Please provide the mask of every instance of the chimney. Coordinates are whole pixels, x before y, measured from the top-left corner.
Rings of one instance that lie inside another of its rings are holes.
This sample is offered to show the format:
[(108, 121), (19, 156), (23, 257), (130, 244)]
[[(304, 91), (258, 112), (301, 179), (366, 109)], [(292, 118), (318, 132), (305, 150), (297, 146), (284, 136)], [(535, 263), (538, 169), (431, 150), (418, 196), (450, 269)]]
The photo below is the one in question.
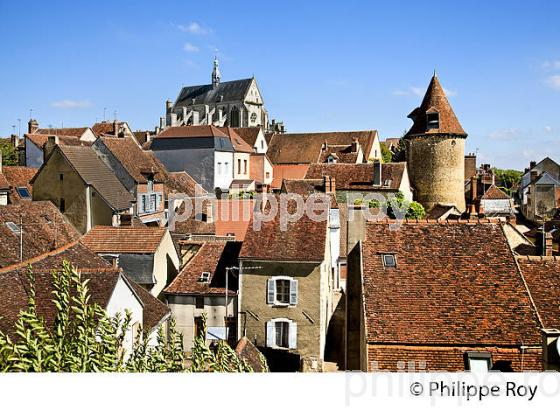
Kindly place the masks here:
[(357, 138), (354, 138), (352, 143), (351, 146), (351, 152), (358, 152), (358, 150), (359, 142)]
[(28, 133), (30, 134), (34, 133), (38, 130), (39, 126), (38, 122), (34, 119), (30, 119), (28, 123)]
[(113, 129), (114, 135), (115, 137), (119, 137), (119, 123), (117, 119), (116, 118), (113, 122), (113, 126), (114, 130)]
[(536, 161), (530, 161), (530, 165), (529, 168), (532, 169), (535, 167), (536, 167)]
[(532, 184), (538, 177), (538, 171), (536, 170), (531, 170), (530, 173), (530, 180)]
[(335, 194), (336, 192), (336, 182), (334, 177), (325, 175), (323, 177), (323, 184), (324, 190), (326, 194)]
[(214, 221), (213, 204), (211, 200), (205, 200), (203, 204), (203, 212), (206, 216), (206, 222), (209, 223), (213, 223)]
[(382, 185), (381, 180), (382, 182), (382, 166), (381, 161), (377, 160), (375, 160), (373, 164), (373, 185), (380, 186)]
[(163, 131), (165, 129), (166, 125), (166, 118), (164, 117), (160, 117), (160, 124), (159, 128)]
[(476, 176), (472, 176), (471, 179), (471, 201), (473, 202), (476, 200), (477, 194), (478, 181)]
[(2, 174), (2, 153), (0, 150), (0, 174)]
[(45, 163), (51, 153), (55, 147), (55, 146), (59, 144), (59, 140), (58, 136), (50, 135), (49, 134), (47, 141), (44, 146), (43, 148), (44, 158)]
[(166, 114), (170, 114), (172, 109), (173, 104), (171, 100), (168, 99), (166, 102)]
[(12, 134), (10, 138), (11, 142), (11, 143), (16, 150), (19, 144), (19, 136), (15, 134)]
[(545, 235), (544, 252), (543, 252), (545, 256), (552, 256), (553, 254), (553, 237), (551, 232), (547, 232)]
[(325, 140), (322, 145), (322, 150), (326, 150), (328, 146), (327, 142)]

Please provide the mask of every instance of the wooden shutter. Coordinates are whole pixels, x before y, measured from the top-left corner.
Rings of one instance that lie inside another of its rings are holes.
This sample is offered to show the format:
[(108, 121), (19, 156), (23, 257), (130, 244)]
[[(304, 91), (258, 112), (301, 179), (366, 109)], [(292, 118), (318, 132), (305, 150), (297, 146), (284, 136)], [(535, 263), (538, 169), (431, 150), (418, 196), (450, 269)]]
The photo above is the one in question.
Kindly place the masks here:
[(289, 348), (292, 349), (296, 349), (297, 347), (297, 322), (293, 321), (289, 323)]
[(276, 281), (273, 279), (269, 279), (267, 282), (267, 303), (270, 304), (274, 304), (275, 300), (275, 291)]
[(143, 213), (145, 212), (146, 204), (146, 196), (143, 194), (140, 195), (139, 208), (139, 213)]
[(275, 322), (269, 320), (266, 324), (266, 346), (269, 347), (275, 347)]
[(298, 301), (298, 281), (293, 279), (291, 280), (290, 281), (290, 304), (292, 305), (296, 305)]

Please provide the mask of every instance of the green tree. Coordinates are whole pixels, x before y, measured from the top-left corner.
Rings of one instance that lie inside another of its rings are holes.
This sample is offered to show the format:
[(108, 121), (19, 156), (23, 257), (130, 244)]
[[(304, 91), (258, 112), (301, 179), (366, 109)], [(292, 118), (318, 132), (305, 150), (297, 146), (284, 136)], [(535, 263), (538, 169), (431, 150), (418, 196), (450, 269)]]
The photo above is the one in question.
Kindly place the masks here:
[[(395, 196), (386, 201), (387, 211), (387, 217), (394, 219), (400, 216), (401, 212), (405, 211), (404, 217), (410, 219), (423, 219), (426, 214), (424, 207), (419, 203), (415, 201), (408, 201), (404, 198), (404, 194), (400, 191), (395, 194)], [(379, 208), (382, 204), (377, 200), (373, 199), (366, 202), (369, 208)], [(357, 198), (354, 202), (355, 205), (360, 205), (364, 203), (363, 199)]]
[(18, 165), (18, 154), (17, 150), (9, 140), (10, 139), (0, 139), (0, 151), (2, 155), (2, 165)]
[(523, 173), (519, 171), (511, 169), (503, 169), (493, 168), (494, 176), (495, 174), (496, 181), (500, 188), (510, 195), (511, 195), (513, 190), (518, 186), (521, 180)]
[(383, 143), (381, 143), (381, 151), (383, 163), (388, 163), (392, 162), (393, 156), (393, 154), (391, 150)]
[[(158, 330), (156, 346), (148, 346), (148, 336), (140, 331), (127, 358), (123, 346), (125, 334), (130, 328), (131, 314), (127, 311), (124, 316), (109, 317), (99, 305), (90, 303), (90, 297), (87, 280), (83, 280), (77, 270), (65, 261), (61, 270), (52, 273), (54, 316), (53, 324), (49, 326), (37, 310), (35, 294), (35, 284), (33, 272), (28, 269), (29, 287), (28, 307), (23, 310), (14, 326), (14, 340), (0, 331), (0, 371), (43, 372), (176, 372), (187, 370), (194, 371), (248, 371), (250, 367), (240, 360), (230, 346), (221, 346), (219, 355), (203, 356), (205, 366), (186, 369), (181, 334), (176, 330), (174, 320), (170, 320), (166, 333), (162, 327)], [(197, 351), (192, 355), (197, 363), (202, 362)]]

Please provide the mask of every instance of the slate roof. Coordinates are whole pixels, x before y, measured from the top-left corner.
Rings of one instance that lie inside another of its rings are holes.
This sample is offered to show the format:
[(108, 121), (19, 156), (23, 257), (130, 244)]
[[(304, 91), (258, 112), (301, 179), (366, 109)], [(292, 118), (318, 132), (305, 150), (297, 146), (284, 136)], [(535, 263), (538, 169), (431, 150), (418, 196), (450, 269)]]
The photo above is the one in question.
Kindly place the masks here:
[(269, 143), (267, 154), (273, 164), (308, 164), (320, 162), (322, 149), (325, 142), (329, 145), (350, 145), (357, 138), (366, 158), (369, 156), (375, 139), (377, 135), (377, 130), (367, 130), (365, 131), (329, 132), (290, 134), (274, 134)]
[[(420, 106), (412, 111), (408, 117), (414, 121), (413, 125), (407, 133), (405, 137), (411, 137), (416, 135), (427, 134), (431, 135), (436, 134), (453, 134), (459, 136), (466, 137), (467, 135), (459, 122), (448, 101), (442, 86), (441, 85), (438, 78), (434, 75), (431, 80), (427, 90)], [(434, 113), (439, 112), (439, 128), (428, 129), (427, 118), (427, 113)]]
[[(336, 190), (399, 190), (406, 167), (406, 163), (403, 162), (385, 163), (381, 165), (381, 180), (382, 186), (373, 186), (374, 164), (346, 164), (342, 163), (328, 164), (311, 164), (305, 176), (306, 179), (322, 179), (323, 176), (327, 175), (335, 178), (336, 186)], [(389, 185), (385, 185), (385, 181), (390, 181)]]
[[(425, 345), (486, 345), (499, 346), (540, 345), (538, 322), (502, 227), (493, 223), (461, 223), (457, 222), (431, 223), (404, 223), (397, 229), (391, 229), (390, 223), (367, 223), (365, 239), (363, 243), (363, 285), (366, 321), (367, 343)], [(383, 267), (382, 254), (395, 254), (397, 264), (395, 268)]]
[[(209, 295), (225, 295), (225, 267), (238, 266), (238, 258), (241, 242), (223, 241), (212, 241), (210, 242), (205, 242), (200, 248), (197, 253), (185, 266), (178, 275), (164, 291), (165, 293), (170, 294)], [(238, 284), (235, 276), (230, 275), (228, 286), (229, 292), (232, 296), (236, 294)], [(208, 282), (199, 282), (202, 272), (209, 272), (210, 274)]]
[(91, 249), (97, 253), (114, 253), (118, 254), (125, 253), (155, 253), (159, 246), (166, 232), (166, 228), (148, 227), (123, 227), (101, 226), (96, 226), (83, 236), (82, 241)]
[(134, 198), (126, 189), (117, 178), (113, 172), (97, 155), (92, 147), (80, 147), (58, 146), (58, 148), (71, 165), (85, 182), (93, 187), (113, 209), (118, 210), (129, 208)]
[(214, 137), (219, 137), (228, 138), (230, 137), (218, 128), (212, 125), (199, 125), (197, 126), (187, 126), (169, 127), (160, 133), (155, 137), (156, 139), (171, 138), (187, 138)]
[(147, 183), (146, 173), (155, 173), (154, 177), (157, 182), (165, 181), (167, 178), (167, 171), (161, 162), (155, 156), (152, 152), (143, 150), (132, 138), (128, 137), (121, 138), (111, 137), (100, 137), (101, 141), (107, 148), (123, 166), (132, 178), (138, 183)]
[[(306, 212), (303, 216), (295, 221), (286, 221), (286, 229), (282, 229), (281, 220), (280, 220), (282, 212), (276, 212), (275, 218), (270, 221), (261, 221), (260, 229), (253, 224), (253, 218), (257, 217), (258, 213), (253, 214), (241, 251), (240, 259), (245, 259), (279, 261), (312, 262), (320, 263), (325, 257), (325, 252), (327, 229), (327, 218), (322, 218), (318, 221), (313, 221)], [(290, 213), (295, 212), (295, 202), (289, 201), (287, 208)], [(266, 215), (269, 209), (263, 213)]]
[(560, 258), (556, 257), (517, 257), (518, 263), (524, 278), (527, 283), (530, 293), (535, 304), (544, 328), (553, 328), (560, 329), (560, 299), (558, 290), (560, 289)]
[(191, 86), (183, 87), (174, 105), (174, 107), (204, 104), (213, 104), (217, 102), (234, 102), (243, 101), (253, 80), (252, 78), (224, 82), (220, 82), (215, 89), (212, 84)]
[(45, 253), (79, 239), (80, 235), (72, 225), (60, 212), (56, 206), (49, 201), (22, 201), (18, 203), (0, 207), (0, 268), (20, 262), (20, 236), (8, 228), (5, 222), (12, 222), (19, 226), (21, 217), (23, 221), (23, 259), (28, 259)]
[(37, 172), (38, 168), (34, 168), (19, 166), (2, 166), (2, 171), (0, 174), (0, 188), (2, 188), (2, 177), (7, 182), (7, 186), (10, 190), (10, 203), (14, 203), (18, 202), (22, 199), (16, 188), (21, 187), (27, 188), (31, 196), (32, 193), (32, 186), (30, 182), (31, 180)]

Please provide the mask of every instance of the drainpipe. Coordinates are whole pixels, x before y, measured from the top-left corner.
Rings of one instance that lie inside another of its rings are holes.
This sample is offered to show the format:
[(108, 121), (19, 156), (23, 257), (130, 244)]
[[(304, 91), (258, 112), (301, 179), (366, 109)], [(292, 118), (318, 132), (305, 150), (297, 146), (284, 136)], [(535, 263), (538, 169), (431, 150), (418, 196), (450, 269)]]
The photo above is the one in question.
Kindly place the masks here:
[(92, 213), (91, 194), (91, 185), (87, 184), (89, 185), (86, 185), (86, 189), (85, 193), (86, 195), (86, 232), (89, 232), (92, 228), (92, 218), (91, 211)]

